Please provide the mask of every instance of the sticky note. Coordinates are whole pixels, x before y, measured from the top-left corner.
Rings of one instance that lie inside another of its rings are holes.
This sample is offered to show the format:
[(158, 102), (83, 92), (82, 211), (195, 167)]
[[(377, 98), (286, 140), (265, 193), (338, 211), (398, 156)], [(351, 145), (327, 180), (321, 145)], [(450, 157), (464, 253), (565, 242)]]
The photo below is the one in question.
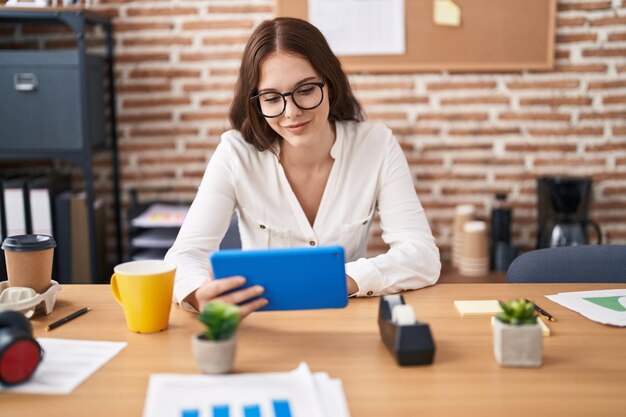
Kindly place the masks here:
[(494, 315), (502, 311), (498, 300), (455, 300), (454, 304), (457, 309), (462, 316), (471, 315)]
[(450, 26), (460, 26), (461, 22), (461, 11), (460, 7), (451, 0), (434, 0), (434, 14), (433, 18), (435, 24), (439, 25)]

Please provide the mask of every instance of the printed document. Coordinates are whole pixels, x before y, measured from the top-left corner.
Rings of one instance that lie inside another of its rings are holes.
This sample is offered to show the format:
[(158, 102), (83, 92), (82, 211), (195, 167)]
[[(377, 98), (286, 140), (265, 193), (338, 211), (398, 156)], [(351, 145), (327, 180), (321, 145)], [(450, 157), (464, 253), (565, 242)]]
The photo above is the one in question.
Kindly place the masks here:
[(32, 378), (28, 382), (11, 388), (0, 386), (0, 391), (7, 391), (20, 393), (43, 394), (68, 394), (106, 363), (119, 353), (128, 344), (124, 342), (96, 341), (46, 338), (38, 338), (37, 340), (44, 351), (43, 359)]
[(276, 373), (238, 374), (218, 376), (167, 374), (153, 374), (150, 378), (143, 417), (190, 416), (260, 416), (293, 417), (301, 416), (314, 417), (350, 417), (341, 381), (330, 377), (324, 373), (312, 373), (304, 362), (291, 372)]
[(549, 299), (586, 317), (594, 321), (604, 324), (622, 327), (626, 327), (626, 289), (617, 289), (613, 290), (608, 290), (588, 291), (560, 293), (546, 296)]
[(406, 52), (405, 39), (405, 9), (404, 0), (308, 0), (308, 20), (322, 32), (334, 53), (338, 55), (402, 55)]

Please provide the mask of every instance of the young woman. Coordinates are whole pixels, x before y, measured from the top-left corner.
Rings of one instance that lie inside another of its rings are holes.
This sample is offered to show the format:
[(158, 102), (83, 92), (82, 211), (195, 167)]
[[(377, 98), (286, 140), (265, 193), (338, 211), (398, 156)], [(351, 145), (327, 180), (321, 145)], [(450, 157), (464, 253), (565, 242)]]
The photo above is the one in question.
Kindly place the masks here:
[[(245, 48), (230, 114), (230, 121), (235, 130), (225, 132), (208, 165), (197, 194), (176, 240), (165, 258), (177, 265), (174, 299), (184, 308), (196, 309), (212, 299), (241, 304), (243, 317), (267, 304), (267, 299), (257, 298), (264, 290), (256, 287), (233, 291), (246, 281), (241, 277), (211, 281), (209, 253), (216, 250), (229, 225), (233, 212), (237, 213), (243, 249), (252, 249), (339, 244), (345, 249), (348, 293), (357, 296), (379, 295), (432, 285), (438, 280), (440, 268), (439, 253), (415, 189), (405, 156), (390, 130), (382, 124), (363, 122), (362, 110), (337, 59), (319, 30), (305, 21), (292, 18), (278, 18), (261, 24), (251, 36)], [(369, 226), (376, 211), (380, 214), (383, 240), (391, 246), (387, 253), (368, 259), (365, 255)]]

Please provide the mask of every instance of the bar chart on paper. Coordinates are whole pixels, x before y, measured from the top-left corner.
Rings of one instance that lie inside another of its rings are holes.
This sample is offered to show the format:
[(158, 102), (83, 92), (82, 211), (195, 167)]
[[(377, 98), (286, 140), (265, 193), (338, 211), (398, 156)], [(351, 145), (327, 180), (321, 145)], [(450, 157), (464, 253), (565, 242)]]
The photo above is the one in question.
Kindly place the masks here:
[(217, 376), (201, 375), (155, 374), (151, 375), (145, 402), (143, 417), (325, 417), (329, 415), (336, 417), (350, 417), (341, 381), (321, 372), (311, 373), (307, 365), (303, 363), (293, 371), (276, 373), (221, 375)]
[[(183, 409), (178, 417), (233, 417), (237, 416), (250, 417), (292, 417), (289, 401), (285, 400), (273, 400), (269, 406), (262, 409), (260, 404), (249, 404), (238, 407), (232, 407), (227, 404), (222, 404), (210, 406), (204, 409)], [(266, 413), (262, 410), (268, 410), (270, 413)]]

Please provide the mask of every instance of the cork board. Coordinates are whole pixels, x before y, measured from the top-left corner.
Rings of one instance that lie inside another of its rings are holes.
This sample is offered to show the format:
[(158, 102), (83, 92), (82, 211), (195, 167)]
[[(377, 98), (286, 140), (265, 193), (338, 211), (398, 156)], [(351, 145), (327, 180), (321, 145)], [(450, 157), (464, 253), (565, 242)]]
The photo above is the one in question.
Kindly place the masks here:
[[(435, 25), (433, 21), (433, 0), (405, 0), (406, 51), (405, 55), (386, 55), (340, 56), (344, 69), (349, 72), (373, 72), (380, 73), (434, 71), (446, 70), (456, 72), (471, 71), (475, 72), (537, 70), (549, 70), (553, 68), (556, 4), (556, 0), (454, 0), (462, 12), (461, 25), (457, 27)], [(277, 0), (277, 15), (307, 19), (307, 0)]]

